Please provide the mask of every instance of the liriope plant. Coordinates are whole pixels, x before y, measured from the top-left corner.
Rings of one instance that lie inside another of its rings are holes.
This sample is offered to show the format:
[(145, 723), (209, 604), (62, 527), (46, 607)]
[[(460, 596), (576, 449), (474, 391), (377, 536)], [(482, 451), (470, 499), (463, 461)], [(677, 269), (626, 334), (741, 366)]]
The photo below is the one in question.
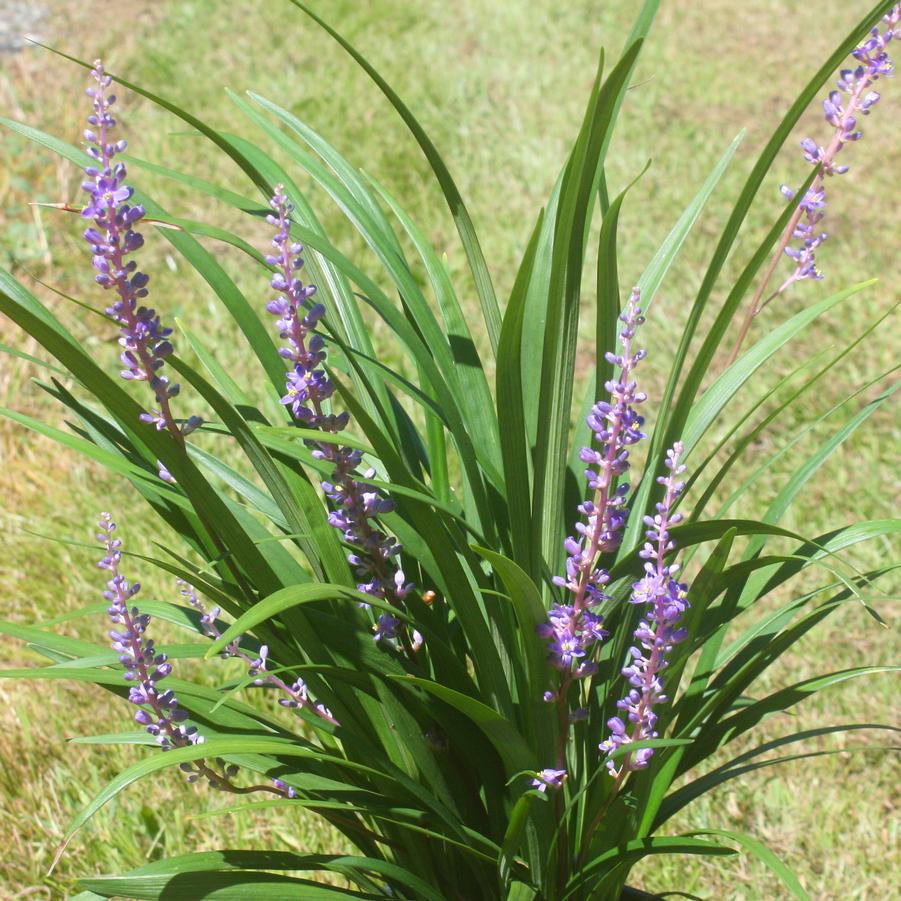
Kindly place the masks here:
[[(677, 345), (663, 395), (649, 398), (636, 379), (647, 309), (738, 144), (730, 146), (621, 305), (616, 259), (617, 224), (626, 191), (610, 200), (604, 166), (612, 132), (657, 3), (647, 0), (620, 59), (605, 76), (602, 59), (577, 138), (527, 245), (513, 289), (502, 309), (471, 218), (446, 165), (410, 110), (362, 56), (320, 19), (391, 101), (425, 154), (453, 215), (482, 312), (478, 321), (434, 248), (400, 203), (291, 113), (255, 94), (234, 101), (258, 129), (258, 143), (222, 134), (191, 113), (93, 63), (87, 152), (16, 122), (3, 123), (86, 169), (84, 216), (96, 281), (111, 299), (104, 315), (118, 327), (123, 379), (147, 383), (127, 390), (22, 284), (0, 270), (0, 307), (63, 366), (75, 387), (44, 383), (77, 426), (72, 434), (10, 410), (6, 416), (83, 453), (127, 479), (148, 508), (119, 511), (120, 521), (155, 516), (180, 544), (159, 559), (129, 555), (111, 512), (101, 513), (97, 535), (108, 617), (94, 644), (7, 622), (0, 627), (49, 657), (45, 668), (5, 671), (8, 678), (65, 679), (96, 684), (132, 703), (137, 730), (105, 738), (156, 747), (103, 789), (73, 820), (60, 851), (97, 810), (138, 780), (174, 767), (199, 789), (253, 796), (323, 817), (357, 849), (351, 854), (315, 855), (266, 849), (226, 849), (161, 859), (126, 874), (85, 877), (82, 898), (202, 898), (615, 899), (641, 897), (627, 885), (634, 865), (656, 854), (757, 855), (781, 884), (771, 892), (809, 897), (784, 863), (752, 836), (712, 829), (684, 835), (659, 834), (686, 805), (749, 769), (780, 762), (763, 754), (841, 730), (827, 726), (748, 746), (755, 725), (828, 687), (887, 667), (828, 672), (766, 694), (758, 681), (813, 628), (892, 569), (860, 572), (843, 561), (843, 550), (899, 531), (896, 521), (866, 522), (805, 536), (779, 526), (781, 515), (816, 468), (891, 396), (887, 388), (798, 466), (761, 520), (729, 518), (729, 509), (754, 483), (737, 481), (731, 467), (768, 424), (785, 415), (863, 339), (858, 337), (812, 374), (760, 424), (732, 409), (744, 383), (813, 322), (866, 286), (847, 288), (780, 322), (742, 354), (750, 320), (790, 287), (820, 274), (816, 263), (827, 180), (845, 170), (838, 156), (880, 96), (872, 84), (892, 71), (886, 48), (901, 20), (901, 6), (879, 2), (857, 25), (801, 92), (758, 157), (719, 239)], [(249, 180), (257, 200), (155, 164), (152, 169), (269, 223), (273, 244), (267, 253), (219, 227), (174, 219), (127, 173), (111, 89), (114, 80), (182, 119), (232, 159)], [(247, 340), (252, 375), (241, 388), (197, 334), (176, 338), (148, 276), (137, 269), (149, 224), (204, 278)], [(825, 148), (808, 138), (802, 148), (813, 169), (741, 270), (705, 335), (698, 326), (766, 173), (801, 114), (852, 50), (855, 60), (824, 105), (834, 136)], [(571, 430), (581, 297), (591, 221), (600, 212), (593, 403)], [(331, 244), (298, 182), (302, 171), (336, 201), (381, 268), (372, 276)], [(238, 247), (260, 271), (260, 292), (245, 297), (198, 239), (204, 235)], [(247, 679), (218, 688), (185, 678), (179, 661), (194, 658), (214, 674), (218, 656), (243, 660)], [(143, 602), (133, 578), (151, 565), (173, 577), (171, 601)], [(413, 373), (387, 364), (366, 329), (370, 314), (381, 319)], [(744, 315), (732, 359), (701, 393), (730, 323)], [(157, 618), (185, 631), (188, 640), (171, 655), (153, 637)], [(800, 594), (785, 591), (792, 580), (826, 573), (826, 583)], [(342, 890), (307, 878), (318, 870), (341, 874), (351, 887)], [(273, 142), (298, 171), (281, 167), (259, 144)], [(767, 293), (786, 251), (796, 267)], [(775, 538), (793, 549), (764, 553)], [(748, 614), (766, 598), (766, 615)]]

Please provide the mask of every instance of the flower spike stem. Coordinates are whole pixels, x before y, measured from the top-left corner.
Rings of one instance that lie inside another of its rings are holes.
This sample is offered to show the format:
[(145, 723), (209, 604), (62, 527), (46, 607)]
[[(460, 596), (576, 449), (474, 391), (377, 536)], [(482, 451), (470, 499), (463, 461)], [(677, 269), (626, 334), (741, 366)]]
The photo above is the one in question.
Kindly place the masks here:
[[(321, 703), (315, 704), (309, 699), (307, 688), (303, 680), (299, 679), (289, 686), (284, 680), (267, 670), (268, 656), (268, 649), (266, 645), (261, 646), (259, 654), (256, 659), (240, 648), (240, 637), (226, 645), (219, 655), (224, 658), (238, 657), (248, 665), (250, 676), (254, 677), (254, 684), (260, 686), (268, 683), (284, 693), (285, 697), (279, 700), (279, 705), (290, 708), (302, 708), (308, 710), (327, 722), (339, 726), (338, 722), (328, 709)], [(177, 578), (176, 583), (180, 589), (180, 593), (194, 609), (201, 614), (200, 621), (204, 634), (215, 640), (222, 636), (216, 622), (221, 610), (216, 606), (208, 612), (197, 596), (196, 590), (192, 584)]]

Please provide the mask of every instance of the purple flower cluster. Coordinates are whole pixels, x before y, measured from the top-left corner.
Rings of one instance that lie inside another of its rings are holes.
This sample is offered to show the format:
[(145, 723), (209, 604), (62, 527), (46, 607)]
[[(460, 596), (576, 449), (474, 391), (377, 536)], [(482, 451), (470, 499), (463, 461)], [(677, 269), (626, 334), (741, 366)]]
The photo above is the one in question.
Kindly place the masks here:
[(151, 617), (146, 614), (141, 614), (137, 606), (130, 606), (131, 601), (141, 588), (138, 583), (130, 584), (119, 572), (122, 540), (114, 536), (117, 527), (109, 513), (102, 513), (97, 538), (104, 546), (106, 554), (97, 565), (111, 574), (103, 596), (110, 604), (108, 611), (112, 625), (109, 634), (113, 647), (120, 655), (119, 659), (125, 669), (124, 678), (133, 684), (129, 693), (129, 701), (140, 708), (134, 718), (154, 737), (164, 750), (203, 742), (203, 738), (194, 726), (187, 727), (183, 725), (188, 716), (171, 690), (160, 690), (160, 684), (171, 672), (172, 668), (165, 653), (158, 652), (152, 640), (144, 636)]
[[(549, 640), (550, 659), (555, 667), (576, 678), (591, 675), (597, 669), (593, 662), (580, 662), (589, 652), (591, 647), (606, 636), (602, 618), (591, 610), (607, 597), (603, 590), (609, 579), (607, 571), (597, 565), (598, 556), (617, 548), (628, 512), (624, 502), (630, 485), (621, 479), (629, 467), (629, 448), (643, 438), (643, 419), (635, 408), (647, 399), (632, 377), (635, 368), (645, 355), (645, 350), (633, 351), (633, 339), (637, 329), (644, 321), (639, 303), (640, 295), (636, 287), (621, 318), (624, 326), (620, 334), (622, 354), (606, 353), (606, 360), (619, 368), (619, 376), (604, 385), (611, 399), (596, 403), (587, 419), (599, 448), (582, 447), (579, 458), (589, 466), (585, 472), (592, 496), (577, 508), (584, 520), (575, 524), (579, 537), (568, 536), (564, 544), (568, 554), (565, 577), (555, 577), (553, 582), (573, 595), (569, 603), (554, 605), (550, 610), (548, 623), (538, 626), (538, 633)], [(554, 693), (548, 693), (547, 700), (554, 700)]]
[[(81, 186), (91, 197), (81, 215), (94, 223), (84, 231), (84, 237), (91, 248), (97, 283), (105, 289), (115, 291), (117, 298), (106, 311), (120, 326), (122, 377), (129, 380), (147, 381), (154, 393), (158, 408), (140, 415), (142, 421), (154, 424), (158, 430), (169, 429), (179, 440), (202, 424), (200, 418), (193, 416), (180, 425), (175, 424), (169, 402), (179, 393), (179, 385), (172, 383), (161, 371), (173, 348), (169, 339), (172, 329), (163, 325), (157, 311), (142, 304), (148, 293), (149, 276), (139, 271), (134, 260), (126, 261), (126, 257), (143, 246), (144, 238), (135, 228), (146, 212), (140, 204), (129, 204), (134, 189), (125, 184), (126, 168), (123, 162), (114, 162), (114, 158), (126, 148), (126, 140), (112, 142), (110, 133), (117, 123), (110, 111), (116, 100), (115, 95), (108, 93), (112, 80), (98, 59), (91, 70), (95, 85), (86, 90), (93, 99), (93, 112), (88, 118), (89, 128), (83, 133), (88, 145), (87, 151), (97, 164), (86, 167), (87, 180)], [(168, 471), (160, 464), (160, 477), (167, 481), (174, 481)]]
[[(279, 705), (290, 708), (306, 708), (328, 722), (338, 726), (337, 720), (323, 703), (315, 703), (310, 700), (307, 687), (301, 678), (290, 685), (276, 675), (267, 671), (269, 651), (268, 646), (262, 645), (256, 658), (245, 652), (240, 646), (240, 637), (226, 644), (220, 654), (222, 658), (238, 657), (248, 665), (248, 675), (254, 678), (254, 684), (258, 686), (270, 684), (285, 694), (279, 701)], [(198, 597), (194, 586), (180, 578), (176, 581), (182, 595), (192, 607), (200, 613), (201, 628), (206, 636), (217, 640), (222, 634), (216, 624), (221, 611), (217, 606), (207, 611)]]
[[(266, 218), (278, 230), (272, 241), (275, 253), (266, 256), (266, 262), (276, 269), (270, 284), (279, 296), (267, 303), (267, 310), (277, 317), (280, 336), (288, 342), (279, 352), (292, 366), (287, 375), (287, 391), (280, 401), (290, 408), (295, 418), (305, 426), (333, 434), (345, 429), (350, 419), (347, 412), (335, 414), (326, 410), (323, 404), (334, 394), (334, 385), (322, 367), (326, 358), (324, 340), (314, 330), (325, 311), (322, 304), (314, 303), (315, 286), (305, 286), (297, 274), (303, 265), (302, 245), (290, 240), (292, 206), (280, 184), (269, 203), (274, 212)], [(364, 456), (360, 450), (326, 441), (309, 441), (314, 457), (328, 462), (334, 467), (329, 479), (322, 482), (323, 490), (333, 505), (327, 520), (353, 549), (348, 558), (359, 578), (358, 589), (376, 598), (400, 605), (413, 586), (406, 582), (404, 572), (394, 562), (401, 550), (400, 544), (373, 524), (375, 518), (394, 509), (393, 501), (361, 482), (357, 472)], [(383, 613), (378, 618), (375, 628), (375, 641), (398, 639), (402, 630), (402, 620), (390, 613)], [(421, 636), (414, 631), (412, 638), (414, 650), (421, 644)], [(371, 469), (362, 474), (364, 478), (373, 478), (376, 472)]]
[[(639, 555), (646, 560), (644, 576), (633, 584), (630, 603), (647, 606), (647, 614), (633, 633), (639, 645), (629, 649), (631, 661), (621, 672), (631, 686), (627, 696), (616, 703), (631, 725), (631, 732), (621, 716), (612, 717), (607, 724), (611, 731), (609, 738), (600, 744), (600, 749), (608, 754), (627, 744), (657, 738), (655, 706), (666, 701), (661, 673), (668, 665), (667, 656), (675, 645), (687, 637), (686, 630), (678, 625), (688, 606), (686, 586), (675, 579), (679, 565), (664, 563), (665, 557), (676, 548), (668, 529), (681, 521), (682, 515), (671, 511), (685, 484), (677, 479), (687, 468), (679, 462), (684, 447), (678, 442), (667, 454), (665, 464), (670, 473), (656, 480), (665, 487), (664, 499), (656, 505), (657, 515), (645, 518), (647, 541)], [(625, 756), (617, 768), (617, 761), (608, 760), (607, 765), (612, 775), (620, 779), (626, 772), (645, 768), (654, 750), (642, 748)]]
[[(858, 117), (868, 115), (880, 98), (880, 93), (870, 88), (881, 77), (890, 77), (893, 73), (893, 66), (886, 49), (901, 21), (901, 4), (897, 4), (883, 17), (884, 29), (874, 28), (869, 38), (851, 54), (859, 65), (841, 71), (837, 84), (838, 90), (833, 90), (823, 104), (826, 121), (835, 129), (830, 142), (825, 148), (807, 136), (801, 143), (805, 159), (819, 169), (819, 173), (799, 205), (799, 213), (792, 224), (791, 236), (798, 242), (796, 246), (785, 245), (785, 253), (795, 261), (795, 269), (775, 294), (780, 294), (795, 282), (808, 278), (823, 279), (815, 260), (817, 248), (827, 239), (827, 234), (818, 229), (826, 208), (824, 176), (843, 175), (849, 166), (836, 164), (836, 156), (847, 143), (858, 141), (863, 137)], [(789, 187), (781, 186), (782, 193), (790, 199), (795, 195)]]
[[(810, 188), (800, 202), (799, 209), (802, 214), (792, 232), (792, 236), (800, 241), (797, 247), (789, 245), (785, 246), (785, 253), (795, 261), (795, 270), (783, 284), (779, 293), (787, 289), (792, 283), (808, 278), (821, 281), (824, 276), (817, 267), (816, 256), (817, 249), (828, 237), (827, 233), (818, 230), (818, 226), (825, 216), (826, 203), (824, 190), (821, 185), (818, 189)], [(795, 195), (784, 185), (781, 192), (790, 199)]]

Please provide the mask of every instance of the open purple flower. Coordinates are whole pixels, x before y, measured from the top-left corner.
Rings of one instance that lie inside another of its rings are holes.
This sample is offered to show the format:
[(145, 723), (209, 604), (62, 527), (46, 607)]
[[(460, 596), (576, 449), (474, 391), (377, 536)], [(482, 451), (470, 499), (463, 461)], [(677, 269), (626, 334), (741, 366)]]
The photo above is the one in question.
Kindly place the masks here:
[(567, 776), (566, 770), (547, 768), (536, 773), (535, 778), (531, 781), (531, 786), (535, 788), (540, 792), (545, 793), (548, 788), (555, 790), (559, 790), (562, 786)]

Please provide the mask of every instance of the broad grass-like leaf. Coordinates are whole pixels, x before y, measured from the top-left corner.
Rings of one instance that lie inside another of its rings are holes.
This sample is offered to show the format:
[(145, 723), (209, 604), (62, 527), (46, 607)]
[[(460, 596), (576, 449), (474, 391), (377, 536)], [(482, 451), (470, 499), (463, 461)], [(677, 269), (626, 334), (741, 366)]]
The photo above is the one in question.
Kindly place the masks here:
[(485, 324), (492, 348), (496, 351), (501, 325), (501, 317), (495, 292), (490, 275), (473, 223), (449, 170), (434, 145), (413, 114), (383, 78), (349, 42), (299, 0), (290, 1), (316, 22), (333, 38), (337, 41), (371, 78), (394, 107), (416, 140), (433, 170), (450, 209), (467, 256), (480, 301)]
[(617, 100), (626, 87), (626, 80), (642, 46), (639, 39), (629, 49), (605, 81), (601, 85), (602, 60), (580, 134), (561, 180), (560, 199), (556, 209), (541, 365), (541, 386), (539, 398), (535, 458), (535, 477), (532, 506), (533, 512), (532, 557), (531, 574), (539, 574), (544, 564), (555, 571), (563, 523), (563, 487), (572, 392), (581, 279), (589, 214), (594, 197), (592, 189), (601, 160), (601, 149), (614, 120)]

